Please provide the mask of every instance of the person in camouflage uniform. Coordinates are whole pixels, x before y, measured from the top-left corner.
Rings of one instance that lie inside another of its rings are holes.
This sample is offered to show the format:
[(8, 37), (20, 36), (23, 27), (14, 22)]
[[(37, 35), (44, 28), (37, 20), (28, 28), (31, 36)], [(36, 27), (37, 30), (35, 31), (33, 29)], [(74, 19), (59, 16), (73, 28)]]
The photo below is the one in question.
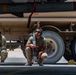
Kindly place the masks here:
[(4, 62), (8, 55), (8, 52), (6, 50), (6, 39), (1, 33), (0, 31), (0, 50), (1, 62)]
[(36, 55), (37, 59), (37, 64), (38, 62), (39, 66), (43, 66), (43, 63), (44, 61), (47, 57), (46, 49), (47, 47), (46, 39), (42, 36), (42, 29), (41, 28), (37, 28), (35, 32), (35, 40), (36, 38), (35, 42), (36, 40), (36, 45), (34, 45), (33, 40), (34, 37), (32, 36), (29, 38), (26, 44), (26, 49), (25, 50), (27, 61), (28, 62), (24, 65), (28, 66), (32, 66), (33, 62), (32, 61), (33, 57), (32, 59), (33, 55), (33, 51), (35, 47), (36, 48), (37, 45), (37, 49), (35, 49), (35, 52), (37, 56)]

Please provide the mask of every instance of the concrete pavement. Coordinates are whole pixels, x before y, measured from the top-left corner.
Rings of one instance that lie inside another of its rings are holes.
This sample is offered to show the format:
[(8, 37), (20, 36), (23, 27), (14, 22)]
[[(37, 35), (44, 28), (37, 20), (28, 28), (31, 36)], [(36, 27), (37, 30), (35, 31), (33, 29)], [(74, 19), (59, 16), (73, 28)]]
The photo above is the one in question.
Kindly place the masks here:
[(4, 61), (6, 62), (10, 62), (15, 63), (16, 62), (21, 63), (25, 63), (26, 61), (26, 59), (23, 54), (21, 49), (19, 48), (15, 49), (13, 50), (15, 51), (10, 50), (12, 51), (8, 50), (7, 49), (8, 53), (8, 58)]
[[(16, 63), (14, 62), (22, 63), (26, 63), (26, 59), (23, 54), (22, 50), (20, 48), (16, 48), (16, 49), (13, 50), (15, 51), (10, 50), (12, 51), (8, 50), (8, 58), (4, 61), (7, 62), (12, 62)], [(61, 59), (62, 60), (60, 60), (56, 63), (68, 63), (64, 58), (63, 56)]]

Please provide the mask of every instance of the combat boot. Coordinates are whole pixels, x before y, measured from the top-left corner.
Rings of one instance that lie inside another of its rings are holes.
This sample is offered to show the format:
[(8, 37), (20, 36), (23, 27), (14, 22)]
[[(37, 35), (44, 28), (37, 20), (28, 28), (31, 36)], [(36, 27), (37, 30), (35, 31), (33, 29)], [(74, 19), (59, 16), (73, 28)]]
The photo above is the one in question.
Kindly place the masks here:
[(26, 63), (25, 66), (32, 66), (32, 64), (30, 64)]
[(4, 62), (4, 60), (1, 60), (1, 62)]
[(43, 61), (40, 57), (40, 59), (38, 59), (38, 62), (39, 66), (43, 66)]

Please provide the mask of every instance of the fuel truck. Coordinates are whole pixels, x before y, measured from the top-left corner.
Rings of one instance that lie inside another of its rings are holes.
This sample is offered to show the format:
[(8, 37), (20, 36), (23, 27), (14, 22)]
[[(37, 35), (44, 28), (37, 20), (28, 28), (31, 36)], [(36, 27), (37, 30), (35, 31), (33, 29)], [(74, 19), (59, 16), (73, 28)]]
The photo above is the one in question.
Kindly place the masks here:
[[(39, 23), (40, 26), (43, 30), (42, 35), (46, 38), (47, 44), (47, 51), (48, 57), (45, 63), (49, 64), (51, 63), (55, 63), (60, 60), (63, 55), (68, 62), (71, 58), (72, 59), (76, 61), (76, 2), (71, 1), (67, 0), (4, 0), (0, 1), (0, 30), (4, 36), (5, 36), (7, 40), (14, 41), (18, 41), (15, 44), (14, 48), (16, 47), (19, 41), (21, 41), (23, 51), (25, 47), (24, 46), (29, 36), (32, 35), (32, 34)], [(8, 46), (8, 43), (7, 45), (9, 48), (12, 47), (11, 42)]]

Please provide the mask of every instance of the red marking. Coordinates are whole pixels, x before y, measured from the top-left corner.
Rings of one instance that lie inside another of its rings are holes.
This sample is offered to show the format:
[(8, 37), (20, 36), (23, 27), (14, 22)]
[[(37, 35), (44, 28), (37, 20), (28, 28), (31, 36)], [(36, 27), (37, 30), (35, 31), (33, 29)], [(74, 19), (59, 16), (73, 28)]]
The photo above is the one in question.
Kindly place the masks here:
[(3, 9), (4, 12), (6, 12), (6, 4), (4, 4)]
[(34, 2), (33, 8), (31, 14), (29, 15), (27, 27), (29, 28), (31, 22), (31, 18), (36, 9), (36, 3)]

